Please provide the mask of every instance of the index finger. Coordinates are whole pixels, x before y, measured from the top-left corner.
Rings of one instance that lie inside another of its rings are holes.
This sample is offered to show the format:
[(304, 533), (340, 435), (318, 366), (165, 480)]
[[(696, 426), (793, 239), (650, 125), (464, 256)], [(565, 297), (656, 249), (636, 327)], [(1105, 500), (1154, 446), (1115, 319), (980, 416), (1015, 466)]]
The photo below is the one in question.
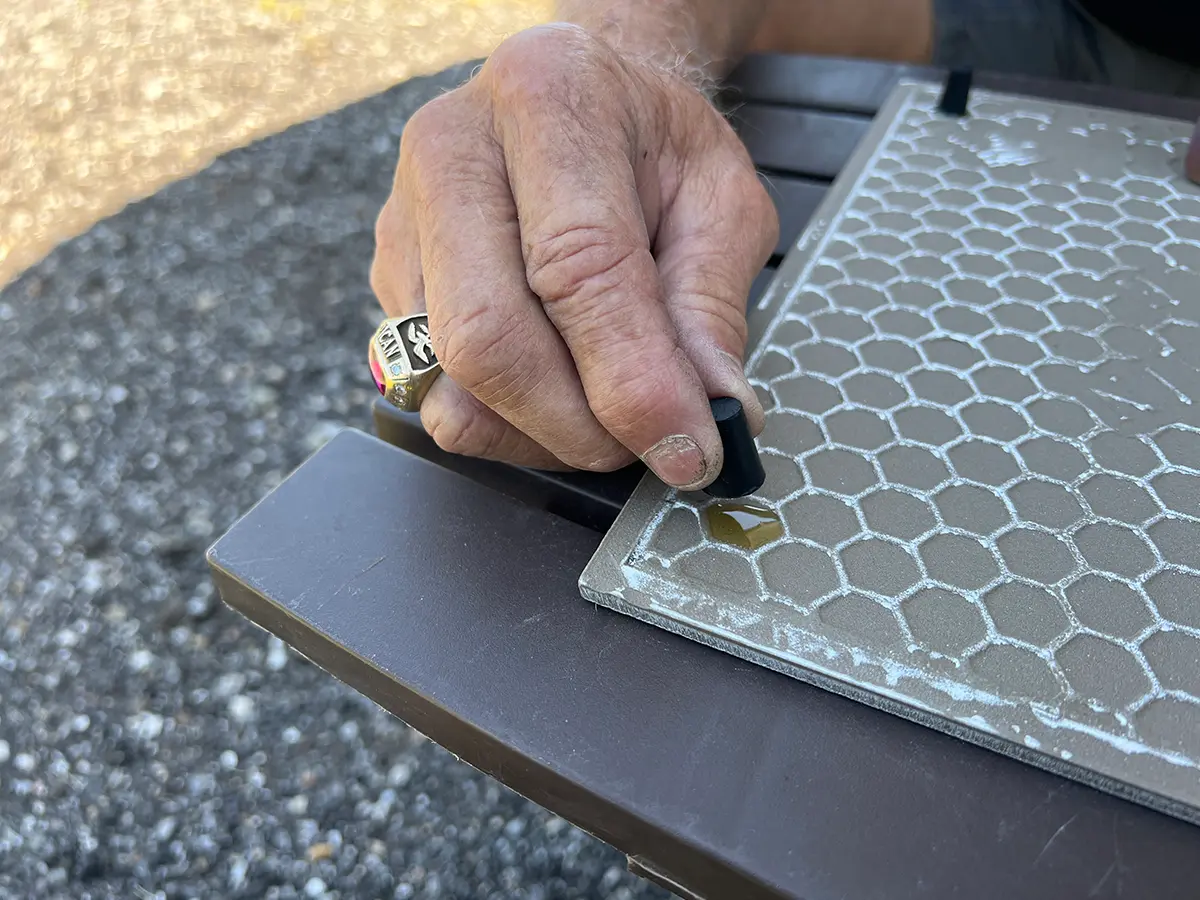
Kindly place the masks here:
[[(722, 465), (721, 444), (702, 381), (682, 347), (663, 300), (663, 289), (651, 247), (634, 164), (642, 152), (622, 125), (629, 119), (610, 89), (612, 80), (581, 78), (552, 57), (541, 55), (545, 68), (531, 71), (529, 66), (492, 75), (500, 82), (497, 132), (503, 143), (519, 219), (527, 280), (571, 352), (590, 407), (602, 426), (644, 461), (665, 483), (694, 490), (711, 482)], [(590, 82), (599, 86), (592, 96), (563, 99)], [(539, 59), (532, 51), (524, 59)]]

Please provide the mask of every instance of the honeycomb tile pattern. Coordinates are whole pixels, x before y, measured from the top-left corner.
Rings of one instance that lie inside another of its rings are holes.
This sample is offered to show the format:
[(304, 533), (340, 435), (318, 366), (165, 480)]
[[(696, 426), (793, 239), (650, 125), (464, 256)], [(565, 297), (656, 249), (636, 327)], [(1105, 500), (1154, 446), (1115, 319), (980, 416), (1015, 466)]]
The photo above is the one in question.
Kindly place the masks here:
[(1200, 410), (1200, 191), (1180, 176), (1190, 124), (976, 91), (968, 119), (938, 116), (934, 88), (901, 85), (786, 264), (773, 290), (783, 299), (747, 367), (769, 415), (760, 443), (769, 477), (758, 500), (780, 512), (786, 536), (752, 553), (716, 545), (704, 534), (701, 495), (677, 495), (651, 479), (642, 485), (580, 581), (585, 596), (751, 659), (1200, 821)]

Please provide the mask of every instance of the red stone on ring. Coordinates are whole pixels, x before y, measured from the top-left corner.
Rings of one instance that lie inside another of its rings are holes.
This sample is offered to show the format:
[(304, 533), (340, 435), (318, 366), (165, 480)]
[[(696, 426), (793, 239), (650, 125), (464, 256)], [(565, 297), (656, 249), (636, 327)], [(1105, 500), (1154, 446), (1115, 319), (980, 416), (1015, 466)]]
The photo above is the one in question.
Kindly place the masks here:
[(387, 386), (381, 365), (376, 357), (376, 352), (373, 345), (370, 351), (369, 358), (371, 371), (378, 389), (381, 395), (386, 395)]

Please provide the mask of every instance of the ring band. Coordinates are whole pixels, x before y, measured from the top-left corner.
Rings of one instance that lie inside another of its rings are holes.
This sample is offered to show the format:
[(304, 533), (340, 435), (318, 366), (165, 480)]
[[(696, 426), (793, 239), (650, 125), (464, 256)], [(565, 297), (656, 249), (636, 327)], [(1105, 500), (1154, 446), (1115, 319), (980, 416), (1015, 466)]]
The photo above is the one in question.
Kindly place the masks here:
[(435, 354), (430, 336), (427, 315), (423, 314), (389, 318), (382, 322), (371, 339), (369, 351), (370, 368), (378, 390), (389, 403), (404, 411), (414, 412), (419, 410), (421, 403), (433, 382), (441, 372), (441, 366)]

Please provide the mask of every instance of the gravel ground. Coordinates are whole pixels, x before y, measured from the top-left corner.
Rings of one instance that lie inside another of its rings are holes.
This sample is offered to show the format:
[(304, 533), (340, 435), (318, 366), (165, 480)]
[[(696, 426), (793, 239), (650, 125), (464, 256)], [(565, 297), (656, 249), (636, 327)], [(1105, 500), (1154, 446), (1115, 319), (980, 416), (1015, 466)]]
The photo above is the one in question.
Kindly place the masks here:
[(369, 428), (370, 383), (362, 348), (378, 315), (367, 284), (374, 218), (388, 190), (401, 127), (412, 109), (465, 74), (462, 69), (406, 85), (224, 157), (207, 170), (100, 224), (0, 291), (0, 741), (0, 898), (14, 898), (613, 898), (668, 896), (626, 874), (620, 855), (456, 760), (219, 604), (202, 553), (223, 530), (343, 425)]

